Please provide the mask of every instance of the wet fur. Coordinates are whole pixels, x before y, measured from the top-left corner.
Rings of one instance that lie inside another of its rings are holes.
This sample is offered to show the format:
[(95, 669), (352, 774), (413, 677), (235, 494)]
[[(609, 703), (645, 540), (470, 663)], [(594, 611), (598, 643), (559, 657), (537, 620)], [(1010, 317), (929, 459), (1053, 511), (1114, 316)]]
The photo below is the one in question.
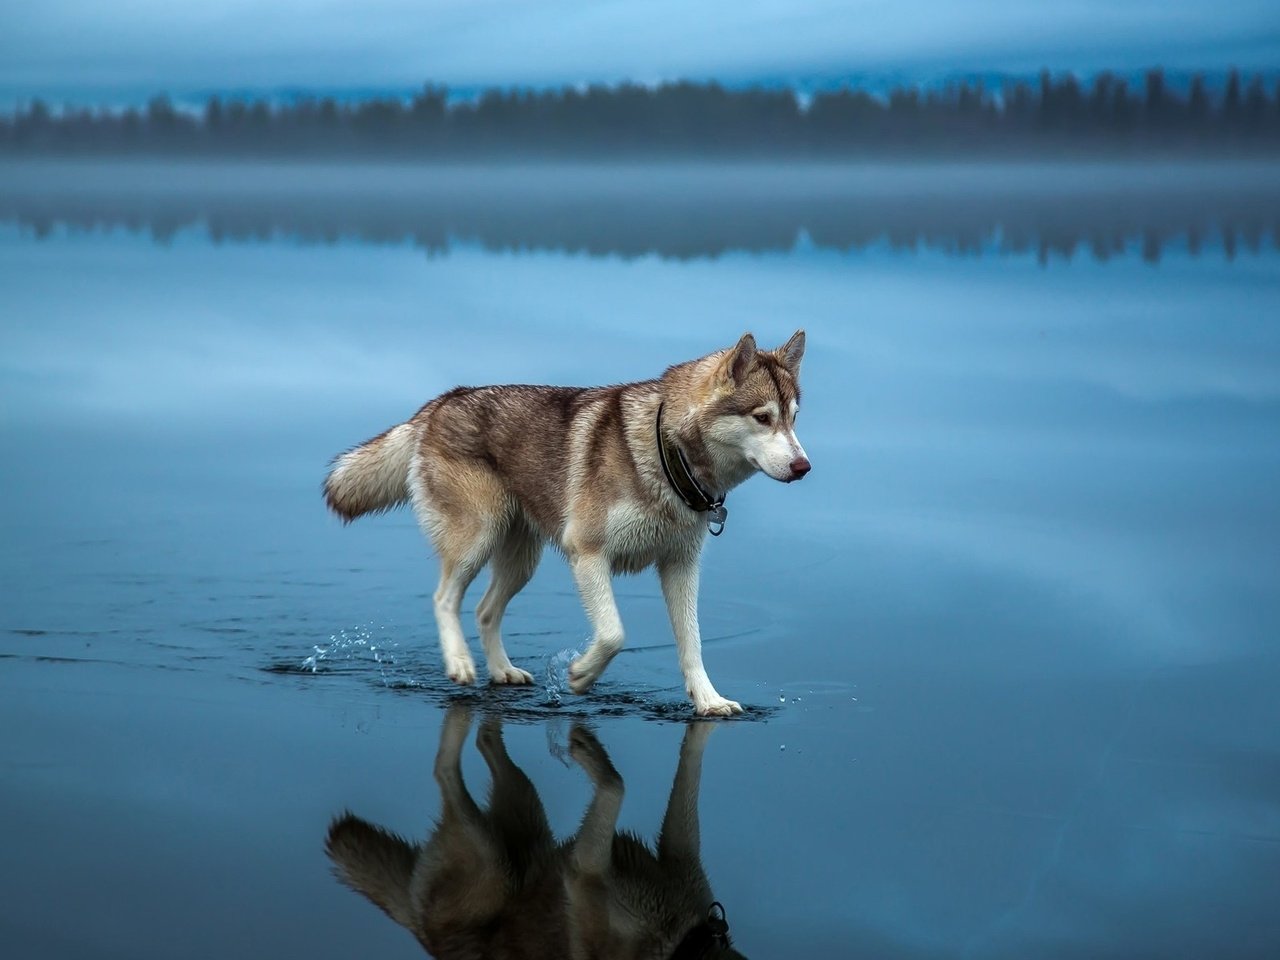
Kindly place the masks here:
[[(507, 753), (497, 719), (486, 720), (475, 740), (493, 778), (488, 805), (482, 809), (472, 798), (461, 776), (461, 753), (471, 725), (468, 708), (455, 705), (446, 716), (434, 769), (443, 811), (428, 841), (416, 845), (348, 813), (334, 819), (325, 845), (340, 880), (369, 899), (410, 932), (430, 954), (442, 960), (482, 958), (666, 958), (705, 917), (714, 898), (701, 863), (698, 801), (703, 751), (713, 725), (698, 722), (688, 726), (656, 850), (616, 827), (625, 786), (602, 746), (586, 728), (575, 727), (570, 736), (570, 754), (593, 782), (593, 794), (577, 834), (563, 843), (554, 839), (536, 789)], [(715, 948), (699, 957), (740, 957), (733, 948)]]
[[(456, 388), (427, 403), (409, 420), (338, 456), (324, 485), (328, 506), (346, 521), (408, 502), (441, 558), (441, 577), (434, 603), (446, 673), (458, 683), (473, 683), (477, 672), (459, 622), (463, 594), (482, 568), (491, 563), (494, 576), (476, 611), (489, 676), (498, 683), (530, 683), (532, 676), (509, 661), (499, 633), (506, 604), (532, 577), (545, 543), (552, 543), (568, 558), (594, 630), (592, 645), (571, 668), (570, 686), (578, 694), (590, 687), (622, 646), (624, 635), (609, 582), (612, 575), (657, 567), (671, 616), (687, 690), (699, 714), (730, 714), (742, 708), (717, 694), (703, 667), (696, 617), (698, 566), (708, 518), (684, 505), (662, 475), (655, 433), (657, 410), (663, 404), (663, 421), (701, 482), (710, 490), (726, 493), (759, 469), (780, 480), (794, 479), (791, 464), (809, 464), (793, 432), (805, 335), (799, 330), (782, 348), (763, 352), (748, 333), (735, 346), (668, 369), (661, 378), (622, 385), (585, 388), (520, 385)], [(769, 428), (758, 426), (752, 416), (763, 411), (773, 418)]]

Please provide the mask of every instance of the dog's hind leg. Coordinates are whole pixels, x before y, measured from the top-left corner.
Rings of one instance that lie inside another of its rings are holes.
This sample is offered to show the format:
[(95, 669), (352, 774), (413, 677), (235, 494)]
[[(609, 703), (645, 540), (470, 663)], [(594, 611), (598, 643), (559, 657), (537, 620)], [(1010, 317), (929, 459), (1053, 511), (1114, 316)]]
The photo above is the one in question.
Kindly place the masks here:
[(555, 840), (538, 793), (526, 774), (512, 760), (503, 741), (501, 722), (495, 716), (485, 720), (477, 735), (477, 746), (490, 771), (492, 779), (489, 807), (489, 819), (501, 840), (506, 857), (522, 873), (535, 864), (537, 858), (547, 856), (555, 846)]
[(441, 576), (434, 598), (434, 608), (445, 670), (449, 678), (460, 684), (470, 684), (476, 679), (476, 669), (462, 629), (460, 611), (466, 590), (489, 560), (495, 544), (506, 525), (512, 507), (496, 477), (489, 471), (458, 463), (432, 463), (429, 505), (419, 513), (440, 558)]
[(441, 791), (442, 819), (459, 820), (468, 824), (478, 824), (482, 819), (482, 814), (467, 789), (462, 775), (461, 756), (471, 726), (472, 712), (469, 706), (454, 704), (447, 711), (443, 720), (439, 744), (434, 765), (434, 776)]
[(460, 616), (461, 604), (466, 590), (488, 558), (476, 555), (477, 551), (460, 557), (441, 556), (441, 578), (434, 596), (434, 608), (445, 670), (450, 679), (460, 684), (470, 684), (476, 679), (476, 667), (462, 630)]
[(508, 603), (530, 580), (538, 564), (542, 547), (541, 539), (518, 517), (499, 541), (491, 559), (492, 579), (476, 610), (476, 618), (490, 676), (495, 684), (532, 684), (532, 674), (513, 665), (504, 647), (501, 636), (501, 622)]
[(482, 926), (496, 916), (507, 896), (503, 850), (495, 843), (487, 812), (481, 810), (470, 793), (463, 778), (461, 758), (471, 723), (471, 708), (455, 703), (445, 714), (433, 773), (441, 794), (441, 813), (436, 829), (423, 849), (413, 882), (419, 921), (410, 929), (420, 937), (425, 928)]

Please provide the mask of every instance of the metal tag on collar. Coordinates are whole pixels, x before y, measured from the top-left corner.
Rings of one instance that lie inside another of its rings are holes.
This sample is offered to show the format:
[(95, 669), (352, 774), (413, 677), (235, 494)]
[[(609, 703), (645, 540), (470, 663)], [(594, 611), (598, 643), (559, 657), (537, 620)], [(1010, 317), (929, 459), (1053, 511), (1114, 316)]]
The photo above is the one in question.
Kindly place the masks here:
[(713, 503), (709, 511), (708, 524), (708, 531), (713, 536), (719, 536), (723, 531), (725, 523), (727, 519), (727, 510), (722, 501), (717, 503)]
[(716, 945), (722, 948), (729, 947), (727, 915), (722, 905), (718, 902), (713, 902), (709, 909), (706, 924)]

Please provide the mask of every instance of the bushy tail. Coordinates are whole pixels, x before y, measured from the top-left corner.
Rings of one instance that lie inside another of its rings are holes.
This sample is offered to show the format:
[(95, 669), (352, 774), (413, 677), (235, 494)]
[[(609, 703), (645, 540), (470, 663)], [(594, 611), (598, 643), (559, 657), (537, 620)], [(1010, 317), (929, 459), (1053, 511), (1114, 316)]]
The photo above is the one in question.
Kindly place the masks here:
[(328, 506), (347, 523), (366, 514), (390, 509), (408, 501), (408, 477), (414, 442), (414, 428), (409, 423), (401, 424), (338, 456), (324, 482), (324, 492)]
[(412, 929), (413, 909), (411, 898), (412, 877), (417, 856), (416, 849), (400, 837), (364, 821), (348, 812), (333, 820), (326, 841), (326, 850), (341, 881), (367, 898), (398, 922)]

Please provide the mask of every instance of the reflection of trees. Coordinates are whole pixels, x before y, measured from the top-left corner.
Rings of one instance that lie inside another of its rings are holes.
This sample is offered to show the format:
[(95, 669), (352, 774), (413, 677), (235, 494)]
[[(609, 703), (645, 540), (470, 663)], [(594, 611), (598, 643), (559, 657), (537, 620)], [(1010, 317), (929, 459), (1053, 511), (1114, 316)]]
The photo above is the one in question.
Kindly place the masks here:
[(1089, 257), (1098, 260), (1140, 255), (1153, 263), (1172, 249), (1198, 255), (1261, 251), (1280, 239), (1280, 184), (1238, 183), (1245, 175), (1225, 173), (1222, 187), (1170, 185), (1138, 194), (1124, 186), (1042, 193), (1027, 189), (934, 189), (922, 171), (919, 188), (888, 190), (875, 181), (847, 190), (833, 177), (830, 188), (788, 194), (777, 185), (816, 168), (793, 168), (782, 177), (747, 178), (716, 189), (717, 167), (678, 183), (634, 172), (615, 181), (567, 174), (491, 172), (485, 175), (429, 172), (386, 181), (390, 168), (352, 167), (325, 173), (277, 170), (273, 180), (256, 167), (219, 178), (198, 164), (169, 182), (158, 174), (127, 184), (105, 177), (101, 185), (44, 172), (0, 186), (0, 221), (15, 221), (40, 236), (54, 228), (146, 230), (162, 241), (184, 228), (201, 227), (214, 242), (255, 241), (279, 236), (312, 244), (348, 239), (374, 243), (412, 243), (430, 252), (443, 252), (459, 241), (502, 250), (542, 249), (603, 255), (689, 257), (714, 256), (737, 250), (759, 252), (790, 250), (802, 234), (816, 247), (844, 250), (884, 247), (900, 250), (933, 250), (955, 255), (1026, 254), (1045, 260)]
[(806, 110), (789, 90), (755, 88), (731, 90), (714, 83), (670, 83), (652, 87), (629, 84), (548, 90), (488, 90), (474, 100), (449, 105), (445, 89), (431, 85), (409, 98), (377, 97), (357, 102), (304, 98), (287, 103), (211, 98), (199, 114), (177, 110), (166, 97), (154, 97), (143, 110), (53, 110), (38, 100), (0, 120), (0, 150), (12, 152), (147, 153), (209, 155), (383, 155), (422, 157), (493, 155), (588, 156), (628, 155), (810, 156), (966, 150), (993, 153), (1084, 151), (1177, 151), (1207, 149), (1273, 150), (1280, 145), (1280, 89), (1267, 92), (1261, 74), (1245, 78), (1233, 69), (1220, 96), (1211, 95), (1203, 77), (1194, 77), (1186, 93), (1173, 90), (1160, 69), (1148, 71), (1141, 89), (1132, 92), (1123, 77), (1101, 72), (1086, 87), (1074, 75), (1042, 73), (1035, 87), (1019, 82), (995, 91), (967, 81), (939, 89), (897, 88), (883, 97), (850, 87), (816, 94)]

